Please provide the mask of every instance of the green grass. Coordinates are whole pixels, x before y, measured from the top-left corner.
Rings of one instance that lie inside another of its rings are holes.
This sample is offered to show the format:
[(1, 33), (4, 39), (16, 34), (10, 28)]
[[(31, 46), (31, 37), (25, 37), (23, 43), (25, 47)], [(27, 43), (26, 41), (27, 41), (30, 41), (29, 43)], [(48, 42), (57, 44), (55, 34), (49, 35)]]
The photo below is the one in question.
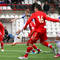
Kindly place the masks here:
[[(3, 52), (0, 51), (0, 60), (20, 60), (18, 58), (19, 56), (23, 56), (25, 53), (27, 46), (24, 44), (17, 44), (16, 46), (6, 45), (6, 43), (4, 47), (5, 51)], [(39, 54), (29, 54), (29, 58), (26, 60), (60, 60), (60, 58), (56, 58), (52, 57), (55, 55), (52, 53), (42, 53), (42, 52)], [(44, 51), (53, 51), (51, 49), (41, 45), (42, 44), (36, 44), (38, 47), (39, 48), (43, 50)]]

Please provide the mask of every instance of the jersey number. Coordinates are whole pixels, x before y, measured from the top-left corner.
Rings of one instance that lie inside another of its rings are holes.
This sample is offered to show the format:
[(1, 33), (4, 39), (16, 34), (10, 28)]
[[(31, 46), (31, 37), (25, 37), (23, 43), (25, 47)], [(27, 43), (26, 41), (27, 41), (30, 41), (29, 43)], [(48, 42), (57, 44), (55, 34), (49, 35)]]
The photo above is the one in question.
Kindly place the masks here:
[(44, 23), (43, 17), (42, 15), (40, 19), (40, 16), (37, 16), (39, 20), (40, 23)]

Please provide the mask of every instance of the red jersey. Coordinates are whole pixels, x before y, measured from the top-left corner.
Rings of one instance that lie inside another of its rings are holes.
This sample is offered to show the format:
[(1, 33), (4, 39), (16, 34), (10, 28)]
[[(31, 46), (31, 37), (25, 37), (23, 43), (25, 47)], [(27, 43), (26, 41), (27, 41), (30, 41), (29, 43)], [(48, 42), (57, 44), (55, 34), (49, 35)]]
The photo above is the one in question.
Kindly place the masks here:
[(0, 31), (2, 34), (3, 36), (4, 34), (4, 28), (2, 23), (0, 21)]
[(32, 20), (31, 23), (29, 25), (30, 31), (34, 30), (35, 26), (34, 22)]
[(44, 30), (43, 29), (46, 24), (45, 20), (56, 22), (60, 22), (59, 21), (58, 19), (55, 19), (48, 17), (47, 16), (44, 12), (40, 11), (36, 11), (38, 12), (33, 13), (26, 23), (25, 27), (23, 28), (26, 28), (29, 23), (30, 25), (30, 23), (32, 20), (33, 18), (35, 21), (35, 25), (36, 23), (35, 30), (35, 31), (40, 32), (42, 31), (40, 30)]

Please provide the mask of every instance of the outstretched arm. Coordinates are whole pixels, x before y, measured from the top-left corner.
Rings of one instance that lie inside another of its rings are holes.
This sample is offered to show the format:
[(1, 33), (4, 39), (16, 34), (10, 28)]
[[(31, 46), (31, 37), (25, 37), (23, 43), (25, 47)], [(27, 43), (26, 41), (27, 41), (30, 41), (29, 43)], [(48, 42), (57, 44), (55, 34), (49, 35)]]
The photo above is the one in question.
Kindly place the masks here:
[(11, 22), (15, 21), (19, 18), (15, 18), (11, 20)]
[(22, 29), (17, 31), (16, 33), (18, 34), (22, 31), (26, 29), (27, 25), (30, 24), (31, 20), (32, 22), (33, 16), (33, 14), (28, 20), (25, 25), (23, 29), (22, 27)]
[(34, 17), (33, 13), (32, 15), (28, 20), (25, 25), (23, 29), (26, 29), (27, 25), (30, 24), (30, 23)]
[(59, 19), (55, 19), (48, 17), (45, 13), (44, 18), (46, 20), (56, 22), (60, 22), (60, 20)]
[(21, 19), (25, 17), (26, 15), (25, 14), (23, 15), (19, 18), (15, 18), (10, 21), (12, 22), (18, 20), (16, 19)]

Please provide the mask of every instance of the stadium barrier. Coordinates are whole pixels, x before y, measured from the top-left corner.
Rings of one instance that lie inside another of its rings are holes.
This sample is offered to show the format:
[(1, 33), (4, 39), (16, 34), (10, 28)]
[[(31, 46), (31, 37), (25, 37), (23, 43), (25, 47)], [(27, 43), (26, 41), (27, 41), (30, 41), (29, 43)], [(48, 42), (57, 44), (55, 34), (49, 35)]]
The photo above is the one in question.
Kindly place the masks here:
[(0, 4), (0, 10), (23, 10), (27, 7), (31, 7), (31, 4)]

